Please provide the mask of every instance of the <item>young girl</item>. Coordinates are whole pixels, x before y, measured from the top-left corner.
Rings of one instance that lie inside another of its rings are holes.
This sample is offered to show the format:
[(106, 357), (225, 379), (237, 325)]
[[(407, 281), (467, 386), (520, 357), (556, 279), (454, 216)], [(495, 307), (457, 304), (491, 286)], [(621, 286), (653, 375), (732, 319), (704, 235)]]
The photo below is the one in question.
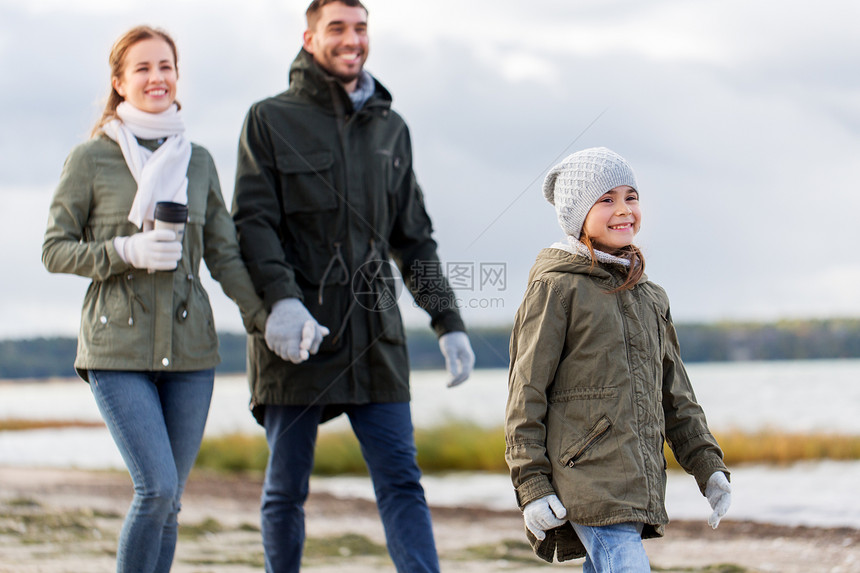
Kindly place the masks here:
[(730, 504), (730, 488), (721, 450), (710, 433), (683, 366), (665, 292), (645, 277), (642, 253), (632, 244), (641, 222), (638, 187), (627, 161), (607, 148), (591, 148), (573, 154), (551, 170), (544, 183), (544, 195), (553, 206), (568, 240), (541, 251), (530, 273), (527, 291), (515, 318), (510, 348), (509, 394), (506, 415), (506, 456), (529, 538), (537, 555), (551, 563), (586, 556), (584, 572), (647, 572), (651, 569), (640, 539), (661, 536), (668, 520), (664, 505), (666, 478), (663, 448), (667, 440), (684, 470), (693, 475), (714, 511), (708, 522), (715, 528)]
[[(219, 362), (217, 338), (210, 305), (199, 276), (201, 257), (224, 290), (241, 308), (247, 329), (265, 330), (266, 313), (241, 260), (234, 224), (223, 202), (214, 163), (206, 150), (185, 139), (182, 115), (176, 102), (177, 56), (174, 41), (162, 30), (137, 26), (118, 39), (110, 54), (112, 88), (106, 108), (90, 140), (76, 147), (67, 159), (51, 205), (41, 258), (49, 272), (74, 273), (92, 280), (84, 300), (75, 369), (89, 384), (105, 421), (127, 465), (134, 484), (134, 497), (120, 536), (116, 571), (168, 572), (173, 559), (181, 494), (201, 441), (212, 393), (215, 365)], [(172, 230), (153, 230), (155, 205), (162, 200), (187, 205), (188, 216), (182, 239)]]

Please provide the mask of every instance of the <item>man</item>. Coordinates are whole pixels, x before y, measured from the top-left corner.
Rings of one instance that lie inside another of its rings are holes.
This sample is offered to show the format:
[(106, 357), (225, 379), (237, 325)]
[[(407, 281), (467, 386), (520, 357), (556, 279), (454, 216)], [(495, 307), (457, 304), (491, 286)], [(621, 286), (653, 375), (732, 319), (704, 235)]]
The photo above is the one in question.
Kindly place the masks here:
[(441, 272), (431, 225), (412, 169), (411, 144), (406, 123), (390, 109), (391, 94), (363, 68), (368, 54), (367, 11), (358, 0), (315, 0), (308, 9), (303, 48), (291, 66), (289, 90), (251, 106), (241, 135), (233, 210), (243, 254), (257, 290), (271, 310), (265, 337), (250, 337), (248, 355), (253, 415), (265, 426), (270, 452), (262, 498), (262, 529), (267, 571), (280, 573), (299, 570), (304, 534), (303, 504), (306, 498), (318, 423), (345, 412), (358, 438), (373, 482), (390, 554), (399, 572), (438, 571), (438, 560), (417, 464), (409, 404), (408, 359), (389, 258), (393, 259), (418, 304), (428, 312), (454, 386), (468, 378), (475, 360), (450, 287)]

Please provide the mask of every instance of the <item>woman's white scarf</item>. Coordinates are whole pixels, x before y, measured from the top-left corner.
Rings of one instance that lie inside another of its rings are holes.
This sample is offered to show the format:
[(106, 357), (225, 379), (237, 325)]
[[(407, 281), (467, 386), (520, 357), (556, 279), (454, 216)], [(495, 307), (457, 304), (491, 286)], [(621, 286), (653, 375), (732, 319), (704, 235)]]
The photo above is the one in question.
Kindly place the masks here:
[[(115, 110), (119, 119), (114, 119), (103, 126), (104, 133), (119, 144), (128, 167), (139, 187), (127, 219), (140, 228), (144, 228), (144, 222), (153, 222), (156, 202), (170, 201), (187, 205), (187, 172), (191, 154), (191, 144), (184, 136), (185, 129), (181, 113), (175, 104), (162, 113), (155, 114), (142, 111), (123, 101)], [(138, 139), (167, 139), (153, 152), (140, 145)]]
[[(581, 255), (591, 260), (591, 254), (587, 246), (572, 236), (566, 235), (567, 243), (557, 242), (550, 247), (567, 251), (575, 255)], [(609, 264), (616, 264), (628, 267), (630, 266), (630, 260), (612, 255), (596, 249), (594, 250), (597, 261)]]

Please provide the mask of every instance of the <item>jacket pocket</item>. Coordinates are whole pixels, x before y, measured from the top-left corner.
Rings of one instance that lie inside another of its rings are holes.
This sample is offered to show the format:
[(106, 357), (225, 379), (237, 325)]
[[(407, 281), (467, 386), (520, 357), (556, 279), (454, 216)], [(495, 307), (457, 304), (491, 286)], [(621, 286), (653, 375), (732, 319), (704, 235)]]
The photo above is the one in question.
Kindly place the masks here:
[(276, 155), (276, 165), (280, 175), (282, 203), (285, 214), (312, 213), (337, 209), (338, 193), (333, 182), (332, 167), (334, 163), (334, 156), (329, 150), (303, 153), (292, 152)]
[(149, 311), (136, 294), (128, 276), (116, 275), (105, 281), (93, 281), (88, 289), (83, 306), (81, 329), (81, 337), (91, 357), (96, 356), (102, 358), (109, 356), (115, 360), (135, 361), (139, 358), (139, 354), (142, 350), (140, 337), (141, 330), (135, 315), (140, 319), (140, 313)]
[(401, 315), (397, 304), (393, 304), (392, 306), (379, 309), (374, 312), (379, 325), (379, 332), (377, 335), (383, 341), (393, 344), (402, 345), (406, 343)]
[(559, 459), (560, 465), (573, 468), (580, 459), (604, 437), (607, 435), (612, 426), (608, 417), (604, 415), (600, 417), (588, 432), (577, 440), (563, 452)]
[(212, 311), (208, 295), (199, 280), (190, 275), (183, 278), (176, 277), (176, 282), (183, 281), (188, 285), (174, 286), (174, 292), (186, 292), (184, 299), (180, 300), (173, 311), (174, 336), (173, 341), (175, 353), (192, 365), (196, 361), (208, 361), (215, 353), (218, 346), (218, 340)]
[(610, 399), (618, 397), (618, 389), (611, 386), (609, 387), (583, 387), (565, 388), (554, 390), (549, 394), (549, 403), (558, 403), (582, 400), (589, 400)]

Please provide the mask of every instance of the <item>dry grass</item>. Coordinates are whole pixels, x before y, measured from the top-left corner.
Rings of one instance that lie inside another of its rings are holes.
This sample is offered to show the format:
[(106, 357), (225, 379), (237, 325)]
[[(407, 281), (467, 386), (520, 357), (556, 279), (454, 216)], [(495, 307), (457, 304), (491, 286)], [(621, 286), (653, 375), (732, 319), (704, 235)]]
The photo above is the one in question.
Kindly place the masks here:
[[(726, 462), (730, 467), (743, 464), (788, 464), (801, 461), (830, 460), (860, 460), (860, 437), (834, 434), (806, 434), (769, 431), (751, 433), (732, 431), (718, 434), (717, 438), (724, 451)], [(424, 472), (468, 471), (508, 472), (504, 457), (504, 436), (502, 428), (488, 429), (462, 422), (451, 422), (434, 428), (416, 430), (415, 438), (418, 451), (418, 462)], [(199, 467), (224, 470), (264, 470), (267, 456), (267, 446), (263, 437), (233, 436), (205, 439), (198, 462)], [(350, 430), (320, 435), (316, 450), (314, 474), (319, 475), (364, 474), (366, 470), (357, 440)], [(667, 445), (666, 457), (671, 467), (679, 467)]]
[[(726, 463), (730, 466), (745, 464), (764, 464), (783, 465), (803, 461), (830, 460), (860, 460), (860, 436), (825, 433), (795, 433), (770, 430), (750, 433), (736, 430), (718, 433), (716, 437), (725, 455)], [(508, 472), (504, 457), (504, 433), (502, 428), (487, 429), (467, 422), (452, 421), (435, 427), (415, 430), (419, 464), (424, 472), (473, 471)], [(240, 434), (230, 434), (204, 440), (197, 462), (198, 467), (227, 471), (264, 470), (268, 454), (265, 437)], [(318, 475), (363, 474), (366, 470), (357, 440), (351, 431), (320, 434), (316, 451), (314, 473)], [(102, 421), (0, 419), (0, 431), (18, 431), (72, 428), (96, 428), (105, 426)], [(667, 444), (665, 454), (671, 468), (679, 467)]]
[(100, 421), (64, 420), (38, 420), (16, 419), (0, 419), (0, 431), (21, 431), (47, 429), (82, 428), (95, 428), (104, 427), (104, 423)]
[(755, 463), (762, 464), (788, 464), (801, 461), (830, 460), (860, 460), (860, 436), (856, 436), (822, 433), (813, 433), (809, 434), (768, 431), (749, 433), (737, 431), (719, 433), (716, 437), (724, 452), (727, 464), (734, 465)]

